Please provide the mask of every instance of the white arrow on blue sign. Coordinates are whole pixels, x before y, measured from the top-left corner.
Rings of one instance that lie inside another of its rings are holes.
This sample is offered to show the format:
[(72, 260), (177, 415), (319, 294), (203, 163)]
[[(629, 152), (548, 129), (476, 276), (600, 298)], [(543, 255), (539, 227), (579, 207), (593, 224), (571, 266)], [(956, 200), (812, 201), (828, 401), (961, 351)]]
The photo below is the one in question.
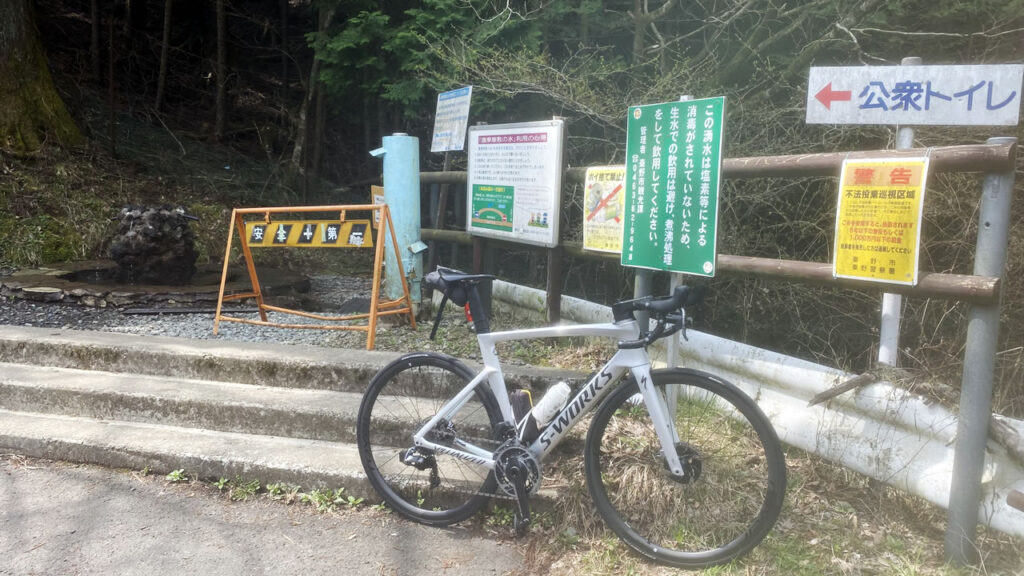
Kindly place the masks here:
[(949, 65), (951, 66), (815, 67), (810, 69), (808, 86), (806, 122), (816, 124), (944, 125), (1015, 126), (1019, 121), (1024, 65)]

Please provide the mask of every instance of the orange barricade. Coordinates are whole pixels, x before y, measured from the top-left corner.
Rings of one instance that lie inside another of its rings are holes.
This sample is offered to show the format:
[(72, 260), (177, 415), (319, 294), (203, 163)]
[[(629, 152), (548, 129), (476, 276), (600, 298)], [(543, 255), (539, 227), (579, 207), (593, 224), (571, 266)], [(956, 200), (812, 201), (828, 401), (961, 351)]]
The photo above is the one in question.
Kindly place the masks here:
[[(217, 335), (221, 321), (285, 328), (333, 330), (354, 330), (367, 332), (367, 351), (374, 348), (375, 332), (379, 316), (408, 314), (411, 325), (415, 329), (415, 320), (408, 285), (387, 204), (362, 205), (297, 207), (247, 208), (233, 210), (229, 231), (213, 331)], [(289, 247), (303, 247), (374, 248), (375, 256), (370, 311), (366, 313), (341, 316), (326, 316), (269, 305), (264, 301), (251, 250), (257, 247)], [(380, 301), (380, 287), (386, 240), (385, 229), (389, 234), (394, 249), (404, 295), (396, 300)], [(224, 296), (231, 251), (236, 229), (253, 291)], [(257, 304), (260, 320), (251, 320), (227, 316), (221, 313), (224, 301), (253, 298)], [(268, 321), (267, 311), (283, 313), (330, 322), (338, 322), (367, 319), (368, 323), (364, 325), (334, 324), (288, 324)], [(298, 220), (272, 220), (271, 214), (291, 213), (338, 212), (338, 219)], [(347, 212), (370, 212), (373, 222), (369, 219), (355, 220), (347, 218)], [(245, 215), (261, 215), (262, 219), (245, 221)], [(376, 226), (376, 236), (371, 232)]]

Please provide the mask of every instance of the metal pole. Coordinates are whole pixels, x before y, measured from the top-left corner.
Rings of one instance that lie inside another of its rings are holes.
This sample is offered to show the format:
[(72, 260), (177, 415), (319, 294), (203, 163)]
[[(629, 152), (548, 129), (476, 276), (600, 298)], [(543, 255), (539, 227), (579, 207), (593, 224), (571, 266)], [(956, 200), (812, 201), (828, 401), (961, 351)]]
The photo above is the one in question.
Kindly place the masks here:
[[(899, 340), (901, 317), (902, 296), (896, 294), (884, 293), (882, 298), (881, 307), (880, 334), (878, 357), (878, 363), (893, 366), (899, 366)], [(914, 148), (914, 128), (901, 126), (897, 133), (896, 149), (900, 150)], [(901, 66), (919, 66), (922, 62), (921, 57), (908, 57), (901, 60)]]
[[(1000, 304), (972, 305), (969, 314), (958, 422), (945, 544), (945, 559), (956, 565), (976, 564), (979, 558), (975, 542), (982, 488), (982, 478), (990, 420), (995, 361), (999, 328)], [(1013, 168), (1004, 172), (985, 174), (979, 213), (978, 237), (975, 257), (974, 274), (1001, 277), (1005, 270), (1014, 180)], [(1015, 143), (1017, 138), (989, 138), (988, 144)]]
[[(669, 368), (677, 367), (679, 357), (679, 332), (668, 339), (666, 363)], [(674, 292), (675, 288), (683, 283), (683, 275), (679, 273), (673, 273), (670, 277), (670, 294)], [(669, 391), (669, 405), (674, 414), (675, 403), (678, 387), (674, 386)], [(692, 95), (682, 95), (678, 100), (682, 102), (694, 99)]]
[[(668, 368), (673, 368), (677, 366), (679, 361), (680, 335), (678, 332), (668, 339), (666, 358), (666, 364)], [(674, 423), (678, 405), (678, 397), (681, 386), (677, 385), (672, 385), (667, 387), (666, 392), (666, 400), (668, 407), (670, 416)], [(673, 273), (670, 277), (670, 294), (673, 294), (677, 286), (683, 284), (683, 275), (679, 273)], [(693, 99), (692, 95), (682, 95), (679, 99), (680, 102), (688, 101)]]
[[(412, 245), (420, 240), (420, 186), (419, 145), (418, 138), (402, 133), (383, 137), (383, 146), (370, 152), (374, 157), (383, 156), (383, 177), (385, 201), (389, 206), (398, 244), (397, 249), (402, 256), (402, 265), (408, 277), (412, 303), (418, 303), (421, 298), (420, 281), (423, 275), (422, 253), (412, 253)], [(405, 295), (394, 250), (385, 250), (385, 274), (384, 285), (386, 297), (390, 300), (397, 300)]]
[[(634, 294), (634, 299), (652, 295), (653, 276), (654, 270), (638, 268), (635, 271)], [(638, 311), (635, 315), (642, 331), (649, 330), (649, 313)]]

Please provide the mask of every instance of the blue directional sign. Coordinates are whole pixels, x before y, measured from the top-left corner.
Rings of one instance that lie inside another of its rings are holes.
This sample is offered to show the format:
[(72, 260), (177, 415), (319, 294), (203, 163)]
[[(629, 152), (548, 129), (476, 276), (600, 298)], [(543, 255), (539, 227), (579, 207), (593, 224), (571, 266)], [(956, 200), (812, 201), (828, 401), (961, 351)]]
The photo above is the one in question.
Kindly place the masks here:
[(806, 123), (823, 124), (930, 125), (956, 125), (1015, 126), (1019, 121), (1024, 65), (1000, 65), (816, 67), (810, 69), (808, 86)]

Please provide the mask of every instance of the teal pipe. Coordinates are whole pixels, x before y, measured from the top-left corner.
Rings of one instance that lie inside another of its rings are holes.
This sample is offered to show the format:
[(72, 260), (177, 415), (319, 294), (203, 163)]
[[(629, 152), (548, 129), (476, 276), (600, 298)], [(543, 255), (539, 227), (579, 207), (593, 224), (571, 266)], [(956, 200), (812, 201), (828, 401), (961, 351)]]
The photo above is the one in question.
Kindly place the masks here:
[[(373, 157), (383, 157), (383, 180), (385, 201), (389, 208), (405, 273), (408, 281), (412, 303), (419, 303), (421, 298), (421, 279), (423, 275), (423, 262), (420, 235), (420, 175), (418, 138), (401, 133), (383, 137), (382, 147), (369, 152)], [(386, 234), (385, 260), (383, 288), (387, 298), (392, 300), (401, 298), (403, 294), (394, 248), (391, 244), (390, 235)]]

